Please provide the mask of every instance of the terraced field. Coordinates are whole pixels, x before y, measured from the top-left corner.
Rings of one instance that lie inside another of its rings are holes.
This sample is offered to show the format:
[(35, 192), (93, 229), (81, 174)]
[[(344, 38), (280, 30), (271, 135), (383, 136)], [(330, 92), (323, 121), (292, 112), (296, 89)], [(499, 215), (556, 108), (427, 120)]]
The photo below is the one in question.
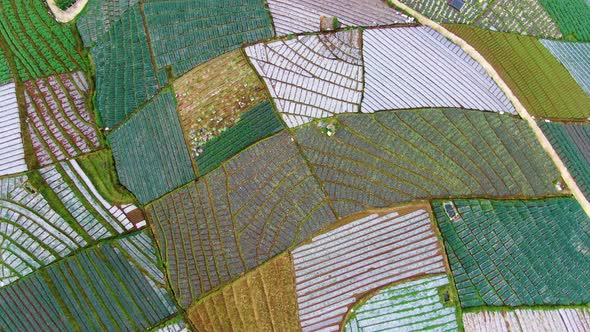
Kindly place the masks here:
[(293, 279), (293, 265), (288, 255), (281, 255), (249, 273), (235, 282), (214, 293), (210, 296), (192, 306), (188, 312), (188, 317), (199, 331), (295, 331), (299, 329)]
[(186, 307), (195, 299), (264, 262), (310, 236), (335, 220), (322, 191), (288, 134), (282, 133), (249, 147), (214, 171), (201, 178), (195, 183), (174, 192), (148, 206), (147, 211), (154, 226), (159, 245), (168, 268), (168, 273), (174, 292), (182, 306)]
[(3, 85), (12, 81), (13, 80), (12, 73), (10, 69), (8, 61), (3, 51), (1, 51), (2, 44), (0, 42), (0, 85)]
[(433, 208), (444, 239), (447, 254), (463, 307), (487, 306), (510, 306), (558, 304), (562, 305), (589, 303), (590, 292), (586, 286), (590, 275), (587, 253), (587, 249), (590, 245), (590, 224), (587, 216), (575, 200), (570, 197), (527, 201), (454, 200), (453, 204), (458, 215), (451, 222), (448, 211), (443, 206), (445, 201), (434, 201)]
[(535, 38), (511, 34), (494, 32), (458, 25), (448, 25), (448, 29), (462, 38), (475, 48), (491, 63), (531, 115), (545, 118), (584, 119), (590, 117), (590, 98), (577, 83), (561, 63)]
[(171, 65), (174, 75), (178, 77), (187, 72), (196, 66), (224, 53), (236, 49), (243, 44), (270, 37), (274, 35), (270, 16), (263, 0), (248, 0), (237, 2), (229, 0), (146, 0), (143, 4), (147, 25), (157, 66), (161, 68)]
[(363, 56), (365, 64), (365, 87), (361, 109), (365, 114), (381, 110), (422, 108), (431, 107), (452, 107), (517, 114), (515, 109), (493, 80), (484, 72), (483, 68), (456, 45), (446, 39), (439, 33), (427, 27), (406, 27), (398, 28), (366, 30), (363, 35)]
[(343, 330), (347, 332), (368, 331), (393, 331), (397, 330), (416, 331), (434, 330), (443, 331), (455, 331), (459, 329), (457, 314), (449, 292), (450, 283), (447, 276), (433, 276), (418, 279), (414, 281), (406, 281), (386, 288), (371, 296), (365, 301), (355, 306), (354, 310), (348, 318)]
[(489, 331), (513, 331), (517, 332), (546, 330), (549, 331), (562, 331), (566, 332), (585, 331), (590, 330), (590, 314), (587, 309), (566, 309), (544, 310), (519, 310), (510, 311), (506, 310), (494, 312), (467, 313), (463, 315), (463, 320), (466, 332)]
[[(42, 270), (25, 279), (0, 289), (0, 307), (4, 314), (0, 316), (0, 327), (4, 330), (35, 330), (39, 331), (60, 330), (72, 331), (81, 329), (106, 330), (121, 328), (132, 330), (144, 330), (177, 311), (162, 284), (163, 276), (157, 265), (156, 251), (150, 239), (142, 233), (138, 233), (131, 239), (118, 240), (82, 251)], [(137, 243), (133, 247), (125, 243)]]
[(174, 97), (170, 91), (165, 91), (154, 98), (120, 127), (108, 136), (120, 181), (136, 195), (140, 203), (145, 204), (195, 179), (195, 177), (178, 118)]
[(294, 33), (311, 32), (320, 30), (322, 20), (327, 22), (327, 24), (330, 29), (334, 28), (333, 17), (337, 17), (340, 27), (387, 25), (397, 23), (408, 23), (412, 21), (409, 17), (387, 5), (386, 1), (378, 0), (344, 0), (338, 1), (330, 0), (322, 1), (300, 0), (291, 1), (281, 0), (269, 0), (268, 3), (277, 35), (281, 36)]
[(551, 0), (539, 0), (539, 1), (558, 25), (565, 39), (572, 41), (574, 40), (581, 41), (590, 41), (590, 3), (586, 0), (571, 0), (567, 1)]
[(96, 0), (92, 1), (89, 1), (83, 13), (76, 19), (76, 26), (85, 46), (90, 47), (94, 45), (99, 39), (103, 35), (108, 32), (109, 28), (119, 20), (127, 10), (137, 4), (138, 0)]
[(344, 325), (345, 315), (356, 301), (357, 297), (397, 281), (418, 276), (445, 272), (444, 257), (427, 210), (419, 207), (396, 211), (382, 211), (349, 218), (350, 221), (342, 226), (313, 238), (311, 242), (298, 247), (292, 251), (299, 316), (302, 331), (339, 331), (339, 326)]
[(339, 127), (333, 137), (328, 137), (314, 126), (301, 127), (294, 132), (304, 154), (331, 199), (339, 216), (343, 216), (372, 207), (384, 207), (418, 198), (465, 196), (537, 196), (557, 193), (553, 181), (559, 180), (559, 174), (535, 139), (532, 132), (524, 121), (491, 113), (457, 110), (421, 110), (416, 111), (382, 112), (371, 115), (345, 115), (337, 117)]
[(16, 86), (13, 82), (0, 85), (0, 176), (23, 172), (27, 170), (27, 166), (21, 131), (21, 123), (17, 99)]
[(541, 40), (541, 42), (567, 69), (581, 87), (590, 95), (590, 43), (582, 43), (564, 42), (549, 40)]
[(245, 48), (246, 53), (259, 74), (263, 78), (276, 105), (284, 120), (289, 127), (294, 127), (321, 118), (332, 116), (339, 113), (352, 112), (357, 112), (362, 98), (363, 76), (363, 69), (362, 65), (360, 31), (355, 30), (319, 35), (306, 35), (295, 38), (267, 43), (261, 43)]
[(81, 154), (90, 152), (101, 147), (99, 136), (94, 120), (94, 114), (87, 109), (87, 101), (89, 97), (89, 85), (83, 73), (75, 72), (24, 82), (25, 88), (24, 92), (27, 112), (27, 124), (34, 151), (39, 165), (44, 166), (59, 161), (75, 157)]
[(67, 25), (59, 25), (49, 14), (42, 1), (26, 0), (1, 0), (0, 20), (4, 23), (0, 25), (0, 32), (10, 56), (14, 62), (16, 71), (15, 75), (20, 81), (24, 81), (52, 75), (80, 70), (85, 72), (89, 67), (81, 54), (72, 27)]
[(96, 69), (96, 88), (98, 112), (102, 121), (101, 127), (113, 128), (131, 114), (134, 110), (142, 105), (150, 98), (155, 95), (159, 88), (155, 70), (150, 56), (150, 52), (140, 10), (138, 5), (134, 5), (122, 14), (119, 20), (113, 22), (105, 33), (97, 37), (96, 44), (90, 50)]

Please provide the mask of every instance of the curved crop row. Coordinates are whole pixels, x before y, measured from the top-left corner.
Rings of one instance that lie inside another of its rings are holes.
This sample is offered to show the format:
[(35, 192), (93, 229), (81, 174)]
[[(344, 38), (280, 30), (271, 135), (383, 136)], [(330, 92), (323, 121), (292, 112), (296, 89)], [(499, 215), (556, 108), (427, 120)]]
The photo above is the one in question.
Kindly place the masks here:
[(128, 9), (137, 4), (138, 0), (94, 0), (88, 2), (84, 11), (76, 20), (76, 26), (83, 40), (84, 46), (89, 47), (99, 40), (102, 35), (106, 33), (113, 24), (115, 24)]
[(568, 70), (581, 87), (590, 95), (590, 43), (581, 43), (565, 42), (550, 40), (541, 40), (541, 42)]
[(25, 155), (21, 130), (21, 124), (17, 99), (16, 90), (16, 85), (12, 83), (0, 85), (0, 176), (5, 175), (23, 172), (27, 170), (27, 164), (25, 159)]
[(156, 234), (166, 262), (173, 289), (181, 304), (186, 307), (195, 299), (246, 271), (259, 265), (316, 232), (335, 219), (317, 182), (309, 171), (305, 162), (288, 134), (282, 133), (250, 147), (225, 163), (221, 167), (201, 178), (194, 184), (176, 191), (148, 206), (148, 214), (155, 226)]
[(490, 312), (464, 313), (463, 318), (465, 332), (498, 331), (524, 332), (529, 331), (554, 331), (573, 332), (586, 331), (590, 330), (590, 312), (586, 309), (575, 309), (533, 310), (520, 309), (512, 311), (508, 310)]
[(433, 209), (443, 236), (447, 254), (463, 307), (486, 306), (517, 306), (583, 304), (590, 302), (590, 290), (587, 286), (590, 281), (590, 265), (588, 261), (588, 249), (590, 245), (590, 221), (575, 199), (569, 197), (532, 201), (455, 200), (451, 203), (437, 201), (433, 203)]
[(536, 140), (533, 133), (524, 121), (492, 113), (460, 110), (422, 110), (416, 111), (382, 112), (371, 115), (344, 115), (337, 117), (338, 127), (334, 136), (329, 138), (314, 126), (308, 126), (297, 129), (295, 133), (306, 157), (332, 200), (338, 213), (342, 216), (371, 207), (384, 207), (418, 198), (465, 196), (536, 196), (557, 193), (553, 183), (559, 179), (559, 173)]
[(539, 0), (539, 1), (558, 25), (565, 39), (569, 40), (586, 41), (590, 41), (590, 2), (587, 0), (570, 0), (566, 1), (558, 0)]
[(5, 56), (3, 51), (1, 50), (2, 44), (0, 41), (0, 85), (3, 85), (12, 81), (13, 79), (11, 70), (8, 62)]
[(59, 161), (75, 157), (81, 154), (90, 152), (100, 147), (99, 135), (94, 122), (94, 114), (87, 110), (86, 103), (88, 98), (89, 86), (83, 73), (77, 72), (69, 74), (62, 74), (24, 83), (25, 88), (24, 92), (27, 112), (27, 123), (33, 146), (39, 165), (44, 166)]

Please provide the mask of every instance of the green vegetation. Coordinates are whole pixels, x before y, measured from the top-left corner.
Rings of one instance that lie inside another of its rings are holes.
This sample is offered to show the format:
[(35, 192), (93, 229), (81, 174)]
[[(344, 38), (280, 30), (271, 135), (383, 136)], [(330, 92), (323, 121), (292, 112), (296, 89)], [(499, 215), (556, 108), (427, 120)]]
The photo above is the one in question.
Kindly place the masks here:
[(120, 184), (116, 172), (112, 152), (108, 149), (104, 149), (93, 153), (85, 155), (76, 159), (86, 174), (91, 180), (100, 194), (109, 202), (116, 205), (130, 204), (134, 202), (135, 198), (132, 193), (127, 190), (124, 186)]
[(5, 56), (4, 57), (4, 52), (2, 49), (2, 45), (0, 42), (0, 85), (7, 83), (12, 80), (12, 75), (9, 64)]
[(492, 306), (502, 306), (583, 304), (590, 302), (590, 290), (587, 286), (590, 281), (590, 267), (587, 256), (590, 245), (590, 220), (574, 198), (570, 197), (530, 201), (453, 200), (460, 217), (452, 222), (443, 207), (444, 201), (433, 201), (433, 210), (442, 233), (447, 254), (463, 307)]
[(228, 159), (250, 145), (262, 139), (283, 129), (282, 123), (273, 110), (272, 104), (267, 100), (255, 106), (250, 110), (241, 115), (240, 119), (236, 125), (228, 129), (216, 137), (206, 143), (195, 151), (199, 174), (201, 176), (209, 172), (219, 166), (224, 160)]
[(66, 10), (76, 2), (78, 0), (57, 0), (56, 3), (57, 7), (63, 10)]
[(48, 10), (42, 1), (32, 0), (0, 0), (0, 22), (0, 32), (15, 63), (18, 78), (22, 81), (55, 74), (80, 70), (86, 71), (88, 67), (84, 58), (80, 53), (80, 48), (75, 37), (73, 25), (60, 25), (49, 15)]
[(116, 1), (106, 0), (93, 0), (88, 2), (85, 9), (76, 20), (76, 25), (85, 46), (89, 47), (93, 45), (115, 22), (119, 20), (124, 13), (132, 6), (136, 4), (139, 0), (120, 0)]
[(587, 0), (539, 0), (549, 14), (557, 23), (565, 39), (572, 41), (590, 41), (590, 2)]
[(448, 25), (448, 29), (462, 38), (475, 48), (491, 63), (518, 98), (532, 115), (547, 118), (584, 119), (590, 117), (590, 98), (578, 84), (564, 66), (536, 38), (505, 33), (493, 32), (471, 27), (456, 25)]

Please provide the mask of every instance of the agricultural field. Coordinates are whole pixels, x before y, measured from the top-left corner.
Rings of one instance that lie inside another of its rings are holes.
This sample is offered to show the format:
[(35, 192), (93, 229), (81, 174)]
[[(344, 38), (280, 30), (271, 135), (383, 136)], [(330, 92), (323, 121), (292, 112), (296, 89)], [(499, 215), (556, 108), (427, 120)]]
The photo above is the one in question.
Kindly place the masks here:
[(446, 0), (400, 0), (405, 4), (433, 20), (444, 23), (456, 23), (465, 24), (470, 23), (480, 16), (493, 0), (466, 0), (461, 12), (449, 6)]
[(102, 122), (101, 127), (113, 128), (124, 120), (139, 107), (143, 105), (146, 101), (157, 93), (159, 87), (147, 40), (147, 36), (145, 31), (139, 6), (136, 4), (120, 15), (120, 19), (112, 23), (108, 30), (97, 38), (95, 45), (90, 50), (96, 70), (96, 106)]
[(230, 0), (144, 0), (143, 6), (153, 52), (158, 69), (171, 66), (174, 76), (178, 77), (189, 71), (196, 66), (224, 53), (237, 49), (243, 44), (274, 36), (270, 15), (263, 0), (246, 0), (238, 2)]
[(581, 41), (590, 42), (590, 3), (586, 0), (571, 0), (567, 1), (553, 0), (538, 0), (555, 21), (559, 27), (564, 38), (570, 41)]
[(560, 179), (559, 173), (535, 139), (533, 133), (523, 121), (510, 116), (485, 112), (452, 110), (426, 110), (387, 112), (371, 114), (337, 116), (337, 128), (333, 138), (323, 134), (314, 124), (296, 129), (295, 134), (303, 153), (331, 199), (340, 217), (372, 207), (383, 207), (420, 198), (467, 196), (501, 197), (514, 196), (527, 197), (559, 193), (553, 184)]
[(264, 265), (248, 273), (239, 279), (193, 305), (188, 311), (188, 316), (198, 331), (220, 332), (225, 331), (296, 331), (300, 328), (297, 318), (297, 307), (293, 275), (293, 265), (288, 255), (282, 255), (275, 258)]
[(191, 330), (186, 323), (183, 318), (180, 315), (176, 317), (155, 328), (154, 328), (149, 331), (156, 332), (190, 332)]
[(145, 204), (195, 179), (195, 176), (180, 125), (176, 110), (176, 103), (171, 92), (167, 90), (158, 95), (136, 113), (127, 121), (108, 136), (119, 177), (122, 184), (135, 194), (141, 204)]
[(587, 249), (590, 245), (590, 225), (589, 218), (573, 198), (565, 197), (528, 201), (494, 200), (455, 200), (448, 204), (445, 200), (433, 202), (433, 209), (444, 240), (446, 250), (462, 307), (497, 306), (516, 306), (584, 304), (590, 302), (590, 291), (587, 286), (590, 275), (587, 253)]
[(75, 36), (75, 30), (69, 25), (60, 25), (51, 17), (42, 1), (28, 0), (0, 0), (0, 15), (0, 34), (3, 38), (2, 42), (15, 65), (15, 76), (20, 82), (56, 74), (77, 71), (87, 71), (88, 67), (85, 57), (80, 51), (80, 47)]
[(538, 124), (562, 160), (566, 165), (576, 182), (587, 198), (590, 198), (590, 125), (586, 124), (571, 124), (549, 123), (542, 122)]
[(352, 332), (373, 330), (392, 331), (396, 330), (419, 331), (429, 330), (448, 331), (455, 331), (459, 330), (457, 313), (450, 290), (451, 285), (447, 275), (426, 277), (415, 280), (402, 282), (393, 286), (380, 290), (377, 294), (370, 296), (367, 300), (356, 305), (347, 320), (343, 330), (347, 332)]
[(375, 29), (363, 32), (363, 56), (365, 64), (365, 85), (361, 109), (364, 114), (382, 110), (427, 108), (432, 107), (450, 107), (516, 114), (515, 109), (493, 80), (484, 72), (483, 68), (461, 49), (434, 30), (426, 27), (405, 27), (401, 28)]
[[(331, 30), (338, 27), (369, 26), (388, 25), (396, 23), (411, 23), (413, 19), (394, 9), (384, 1), (380, 0), (346, 0), (342, 1), (328, 0), (323, 1), (303, 0), (288, 1), (286, 0), (268, 0), (268, 3), (277, 35), (280, 36), (296, 33), (319, 31), (323, 23), (327, 21), (327, 27)], [(338, 19), (336, 24), (334, 18)]]
[(147, 211), (164, 258), (174, 293), (183, 307), (187, 307), (194, 300), (284, 251), (288, 248), (304, 240), (336, 219), (320, 187), (288, 134), (283, 132), (251, 146), (196, 182), (173, 192), (149, 205)]
[(108, 31), (110, 27), (118, 21), (127, 10), (137, 4), (138, 0), (96, 0), (92, 1), (89, 1), (83, 13), (76, 19), (76, 26), (84, 44), (87, 47), (92, 47), (99, 39), (103, 35)]
[(363, 65), (361, 55), (361, 34), (359, 30), (350, 30), (330, 34), (316, 35), (304, 35), (297, 38), (258, 44), (244, 48), (258, 74), (263, 78), (276, 105), (284, 120), (289, 127), (294, 127), (321, 118), (329, 117), (339, 113), (352, 112), (358, 112), (362, 97), (363, 79)]
[(511, 331), (515, 332), (536, 331), (562, 331), (567, 332), (586, 331), (590, 330), (590, 312), (586, 309), (574, 309), (534, 310), (518, 309), (516, 310), (509, 310), (472, 313), (465, 313), (463, 316), (464, 327), (466, 332), (492, 331)]
[(489, 31), (458, 25), (448, 25), (448, 29), (465, 40), (479, 51), (495, 68), (531, 115), (543, 118), (578, 119), (585, 119), (590, 117), (590, 96), (586, 94), (567, 70), (543, 45), (539, 40), (531, 37)]
[(19, 109), (17, 100), (16, 87), (15, 83), (8, 83), (0, 85), (0, 176), (18, 173), (26, 171), (28, 167), (25, 158), (25, 152), (23, 144), (23, 139), (21, 131), (21, 120), (19, 114)]
[(101, 145), (93, 114), (87, 107), (89, 85), (83, 72), (75, 72), (24, 82), (24, 93), (26, 104), (26, 121), (38, 165), (44, 166), (99, 149)]
[(6, 331), (22, 330), (35, 331), (63, 330), (70, 331), (85, 329), (98, 330), (113, 330), (117, 327), (129, 330), (143, 330), (174, 314), (176, 310), (170, 296), (162, 284), (164, 275), (157, 265), (156, 251), (150, 239), (143, 233), (133, 234), (133, 239), (125, 238), (81, 251), (44, 269), (37, 272), (27, 278), (0, 289), (0, 307), (4, 314), (0, 316), (0, 327)]
[(240, 120), (242, 113), (264, 101), (267, 97), (263, 84), (257, 76), (255, 72), (248, 64), (248, 60), (240, 50), (235, 50), (215, 58), (198, 66), (174, 82), (174, 88), (178, 102), (177, 108), (181, 124), (193, 158), (196, 159), (199, 148), (207, 142), (233, 126)]
[(2, 50), (2, 45), (0, 41), (0, 85), (3, 85), (12, 81), (13, 79), (9, 64), (7, 59), (4, 54)]
[(541, 42), (567, 69), (581, 87), (590, 95), (590, 43), (583, 43), (565, 42), (550, 40), (541, 40)]
[(430, 274), (445, 273), (445, 264), (441, 246), (437, 238), (427, 209), (422, 206), (397, 210), (386, 210), (349, 217), (346, 224), (320, 235), (315, 236), (311, 241), (298, 247), (292, 251), (299, 316), (302, 331), (339, 331), (339, 327), (345, 324), (345, 316), (359, 296), (388, 285), (409, 278)]

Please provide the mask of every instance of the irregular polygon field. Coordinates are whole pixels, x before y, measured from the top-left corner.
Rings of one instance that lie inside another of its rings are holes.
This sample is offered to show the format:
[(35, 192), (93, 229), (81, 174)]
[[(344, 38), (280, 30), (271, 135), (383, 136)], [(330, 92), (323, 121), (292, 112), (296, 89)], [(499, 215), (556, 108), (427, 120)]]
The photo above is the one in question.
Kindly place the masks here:
[(449, 22), (466, 24), (471, 22), (477, 18), (487, 7), (491, 1), (489, 0), (466, 0), (464, 5), (460, 11), (455, 9), (449, 5), (447, 0), (401, 0), (401, 2), (435, 21), (439, 22), (450, 23)]
[(242, 277), (235, 282), (224, 287), (204, 300), (193, 305), (188, 311), (188, 316), (198, 331), (218, 332), (227, 331), (242, 332), (259, 331), (296, 331), (300, 328), (297, 318), (297, 308), (294, 282), (293, 277), (293, 265), (288, 255), (281, 255)]
[(590, 41), (590, 2), (587, 0), (570, 0), (566, 1), (556, 0), (538, 0), (544, 7), (560, 28), (562, 34), (566, 40), (573, 41)]
[(219, 135), (225, 130), (232, 127), (239, 120), (242, 113), (263, 101), (267, 98), (264, 85), (250, 66), (246, 57), (239, 49), (215, 58), (198, 66), (174, 82), (174, 89), (178, 103), (178, 111), (182, 127), (190, 149), (192, 158), (196, 155), (198, 148), (211, 139)]
[(14, 82), (0, 85), (0, 176), (5, 175), (23, 172), (27, 170), (27, 166), (25, 156), (21, 131), (21, 124), (15, 86)]
[(88, 68), (85, 59), (78, 51), (79, 46), (76, 40), (73, 27), (69, 25), (60, 25), (50, 15), (43, 1), (31, 0), (0, 0), (0, 22), (0, 32), (6, 45), (10, 58), (14, 61), (16, 73), (20, 81), (24, 81), (41, 77), (80, 70), (84, 71)]
[(182, 315), (177, 317), (156, 328), (150, 331), (157, 332), (190, 332), (190, 331), (186, 322), (182, 319)]
[(301, 0), (290, 1), (282, 0), (269, 0), (268, 3), (272, 16), (273, 22), (278, 36), (286, 35), (292, 33), (297, 33), (319, 31), (321, 17), (323, 16), (330, 20), (329, 24), (332, 26), (331, 17), (337, 17), (342, 27), (359, 26), (368, 26), (387, 25), (397, 23), (406, 23), (410, 22), (410, 18), (389, 6), (386, 1), (378, 0), (345, 0), (341, 1), (327, 0), (323, 1)]
[(495, 32), (459, 25), (450, 25), (445, 27), (463, 39), (476, 49), (496, 70), (531, 115), (547, 118), (590, 118), (590, 96), (586, 94), (563, 65), (536, 38), (506, 33)]
[(239, 48), (243, 44), (271, 37), (274, 35), (270, 15), (263, 0), (247, 0), (238, 2), (231, 0), (146, 0), (143, 5), (147, 26), (156, 63), (159, 68), (171, 65), (174, 75), (178, 77), (187, 72), (196, 66), (226, 52)]
[(39, 165), (44, 166), (59, 161), (75, 157), (81, 154), (90, 152), (101, 147), (94, 121), (94, 114), (86, 109), (86, 105), (89, 89), (88, 83), (82, 71), (68, 74), (62, 74), (24, 83), (25, 87), (24, 91), (27, 113), (27, 123), (32, 144)]
[[(114, 330), (118, 328), (128, 330), (146, 330), (177, 311), (163, 284), (163, 274), (157, 265), (156, 250), (148, 237), (140, 232), (128, 241), (124, 239), (103, 244), (80, 252), (33, 274), (27, 278), (0, 289), (0, 307), (4, 314), (0, 316), (0, 327), (5, 331), (39, 331)], [(127, 246), (123, 242), (132, 242), (134, 246)]]
[(106, 33), (113, 24), (120, 19), (124, 12), (137, 3), (139, 0), (94, 0), (88, 2), (84, 11), (76, 20), (76, 26), (86, 47), (90, 47), (105, 33)]
[(121, 15), (120, 19), (112, 24), (107, 32), (98, 38), (95, 46), (90, 49), (96, 69), (96, 88), (98, 112), (102, 120), (102, 126), (112, 128), (123, 120), (138, 107), (157, 92), (158, 88), (155, 71), (151, 59), (145, 30), (143, 24), (140, 10), (138, 5), (134, 5)]
[[(451, 287), (447, 275), (420, 278), (414, 281), (407, 281), (382, 289), (376, 294), (371, 296), (367, 301), (355, 306), (354, 310), (344, 326), (344, 332), (379, 331), (423, 331), (427, 330), (446, 331), (458, 331), (458, 326), (456, 312), (454, 305), (450, 300), (450, 294), (448, 288)], [(448, 296), (445, 303), (445, 296)]]
[(295, 277), (298, 308), (302, 331), (339, 331), (346, 314), (359, 296), (397, 281), (421, 275), (445, 272), (443, 253), (435, 233), (427, 210), (420, 208), (413, 208), (395, 212), (377, 212), (357, 219), (324, 234), (314, 237), (312, 241), (295, 249), (292, 253), (295, 269)]
[(550, 123), (542, 122), (538, 124), (542, 130), (574, 178), (577, 184), (587, 198), (590, 199), (590, 125), (584, 124), (572, 124)]
[(565, 304), (582, 304), (590, 302), (590, 290), (587, 286), (590, 281), (590, 267), (588, 255), (590, 251), (590, 220), (575, 199), (570, 197), (530, 201), (453, 200), (459, 218), (452, 222), (443, 207), (443, 201), (433, 202), (433, 209), (443, 236), (447, 254), (462, 306), (466, 307), (483, 306), (507, 306)]
[(581, 43), (565, 42), (550, 40), (541, 40), (541, 42), (568, 70), (581, 87), (590, 95), (590, 43)]
[(334, 136), (328, 137), (315, 126), (306, 126), (296, 130), (295, 134), (304, 154), (330, 197), (339, 216), (344, 216), (371, 207), (384, 207), (418, 198), (465, 196), (540, 196), (557, 192), (553, 182), (559, 179), (559, 173), (539, 144), (525, 121), (509, 116), (486, 112), (458, 110), (418, 110), (414, 111), (382, 112), (371, 115), (342, 115), (337, 117), (339, 126)]
[(169, 90), (158, 95), (115, 131), (108, 136), (112, 149), (120, 181), (136, 195), (140, 203), (145, 204), (193, 180), (195, 176), (180, 126), (174, 98)]
[(519, 309), (514, 311), (488, 312), (467, 313), (463, 314), (463, 321), (466, 332), (521, 332), (544, 331), (580, 332), (590, 330), (590, 315), (587, 309), (575, 309), (533, 310)]
[(297, 38), (257, 44), (246, 48), (246, 52), (258, 72), (263, 78), (274, 100), (278, 110), (289, 127), (294, 127), (309, 122), (314, 119), (328, 117), (338, 113), (353, 112), (358, 112), (363, 88), (362, 77), (363, 73), (361, 53), (360, 31), (353, 30), (328, 34), (299, 36)]
[(171, 284), (180, 303), (185, 307), (205, 293), (236, 277), (245, 271), (255, 267), (310, 236), (335, 220), (334, 216), (319, 185), (308, 169), (307, 165), (287, 133), (282, 133), (251, 146), (193, 184), (176, 191), (153, 203), (147, 209), (166, 263)]
[(517, 114), (514, 107), (492, 79), (477, 62), (457, 46), (432, 29), (420, 26), (421, 27), (410, 27), (366, 30), (363, 34), (363, 55), (365, 63), (365, 90), (361, 110), (366, 113), (392, 109), (407, 109), (433, 107), (452, 107)]

